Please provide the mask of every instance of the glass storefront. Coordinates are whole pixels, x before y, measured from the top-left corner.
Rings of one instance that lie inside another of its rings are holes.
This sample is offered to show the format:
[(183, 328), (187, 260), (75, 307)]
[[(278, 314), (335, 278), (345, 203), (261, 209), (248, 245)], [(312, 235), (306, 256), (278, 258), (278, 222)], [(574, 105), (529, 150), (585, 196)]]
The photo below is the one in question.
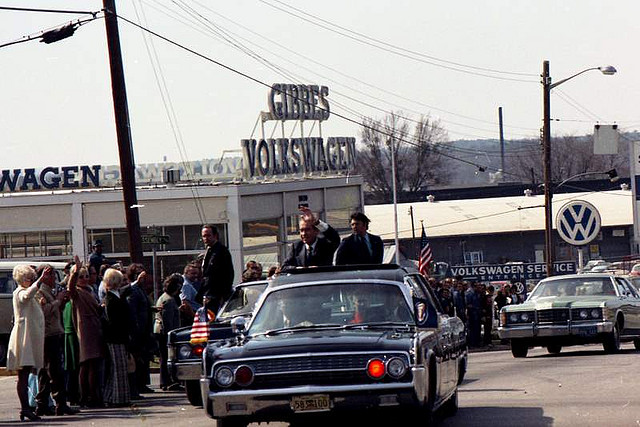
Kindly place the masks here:
[(54, 257), (60, 259), (70, 257), (73, 253), (70, 230), (62, 230), (58, 231), (41, 231), (17, 233), (4, 233), (0, 234), (0, 258), (4, 258), (8, 259), (15, 258)]

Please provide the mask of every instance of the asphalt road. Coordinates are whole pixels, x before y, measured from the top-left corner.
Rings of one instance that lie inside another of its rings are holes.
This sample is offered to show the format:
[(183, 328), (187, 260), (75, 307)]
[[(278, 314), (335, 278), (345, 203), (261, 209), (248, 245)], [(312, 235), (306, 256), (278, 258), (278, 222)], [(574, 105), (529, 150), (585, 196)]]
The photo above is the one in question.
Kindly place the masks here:
[[(556, 356), (548, 355), (544, 349), (532, 349), (526, 359), (514, 359), (509, 351), (476, 352), (470, 355), (468, 375), (460, 388), (459, 399), (460, 409), (454, 417), (436, 420), (439, 427), (470, 426), (640, 426), (640, 371), (637, 367), (639, 354), (628, 343), (620, 354), (606, 356), (599, 345), (571, 347)], [(132, 408), (118, 409), (86, 410), (77, 416), (45, 418), (39, 425), (150, 426), (215, 425), (214, 421), (206, 417), (202, 409), (190, 406), (182, 393), (155, 392)], [(18, 403), (15, 391), (15, 377), (0, 377), (0, 425), (18, 425)], [(268, 423), (273, 427), (286, 426), (286, 423)], [(420, 419), (410, 425), (421, 426)]]

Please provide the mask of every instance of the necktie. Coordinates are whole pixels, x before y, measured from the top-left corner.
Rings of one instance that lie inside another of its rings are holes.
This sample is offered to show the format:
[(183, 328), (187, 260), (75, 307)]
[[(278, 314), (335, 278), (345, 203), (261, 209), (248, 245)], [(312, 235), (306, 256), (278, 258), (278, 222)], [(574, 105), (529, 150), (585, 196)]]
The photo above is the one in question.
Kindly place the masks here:
[(309, 266), (310, 259), (311, 255), (311, 247), (307, 245), (305, 245), (305, 267)]
[(372, 250), (371, 245), (369, 241), (366, 237), (359, 237), (362, 242), (364, 242), (365, 245), (367, 249), (369, 256), (372, 256)]

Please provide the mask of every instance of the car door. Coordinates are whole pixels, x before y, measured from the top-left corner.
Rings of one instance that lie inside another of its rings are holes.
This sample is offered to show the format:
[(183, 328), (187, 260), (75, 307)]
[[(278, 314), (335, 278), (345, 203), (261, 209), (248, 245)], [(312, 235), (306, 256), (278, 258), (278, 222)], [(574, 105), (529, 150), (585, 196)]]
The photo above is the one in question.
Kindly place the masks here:
[(457, 362), (454, 351), (454, 337), (451, 322), (451, 318), (445, 314), (436, 295), (421, 275), (417, 274), (408, 277), (412, 285), (421, 296), (432, 306), (436, 313), (438, 322), (437, 321), (436, 332), (440, 346), (441, 360), (441, 372), (438, 379), (440, 387), (440, 395), (445, 394), (454, 389), (457, 383)]
[(616, 278), (616, 281), (623, 293), (623, 301), (622, 309), (625, 316), (625, 333), (638, 334), (640, 333), (640, 296), (634, 288), (623, 278)]

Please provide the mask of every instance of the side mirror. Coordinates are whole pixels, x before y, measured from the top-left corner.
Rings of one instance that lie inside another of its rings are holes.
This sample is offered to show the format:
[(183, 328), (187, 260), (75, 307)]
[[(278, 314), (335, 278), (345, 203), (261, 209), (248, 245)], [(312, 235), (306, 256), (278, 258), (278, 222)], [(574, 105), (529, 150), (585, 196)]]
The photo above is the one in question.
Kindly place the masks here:
[(246, 328), (246, 320), (243, 316), (239, 316), (234, 318), (233, 318), (231, 322), (231, 328), (233, 333), (236, 334), (241, 334), (245, 332)]

